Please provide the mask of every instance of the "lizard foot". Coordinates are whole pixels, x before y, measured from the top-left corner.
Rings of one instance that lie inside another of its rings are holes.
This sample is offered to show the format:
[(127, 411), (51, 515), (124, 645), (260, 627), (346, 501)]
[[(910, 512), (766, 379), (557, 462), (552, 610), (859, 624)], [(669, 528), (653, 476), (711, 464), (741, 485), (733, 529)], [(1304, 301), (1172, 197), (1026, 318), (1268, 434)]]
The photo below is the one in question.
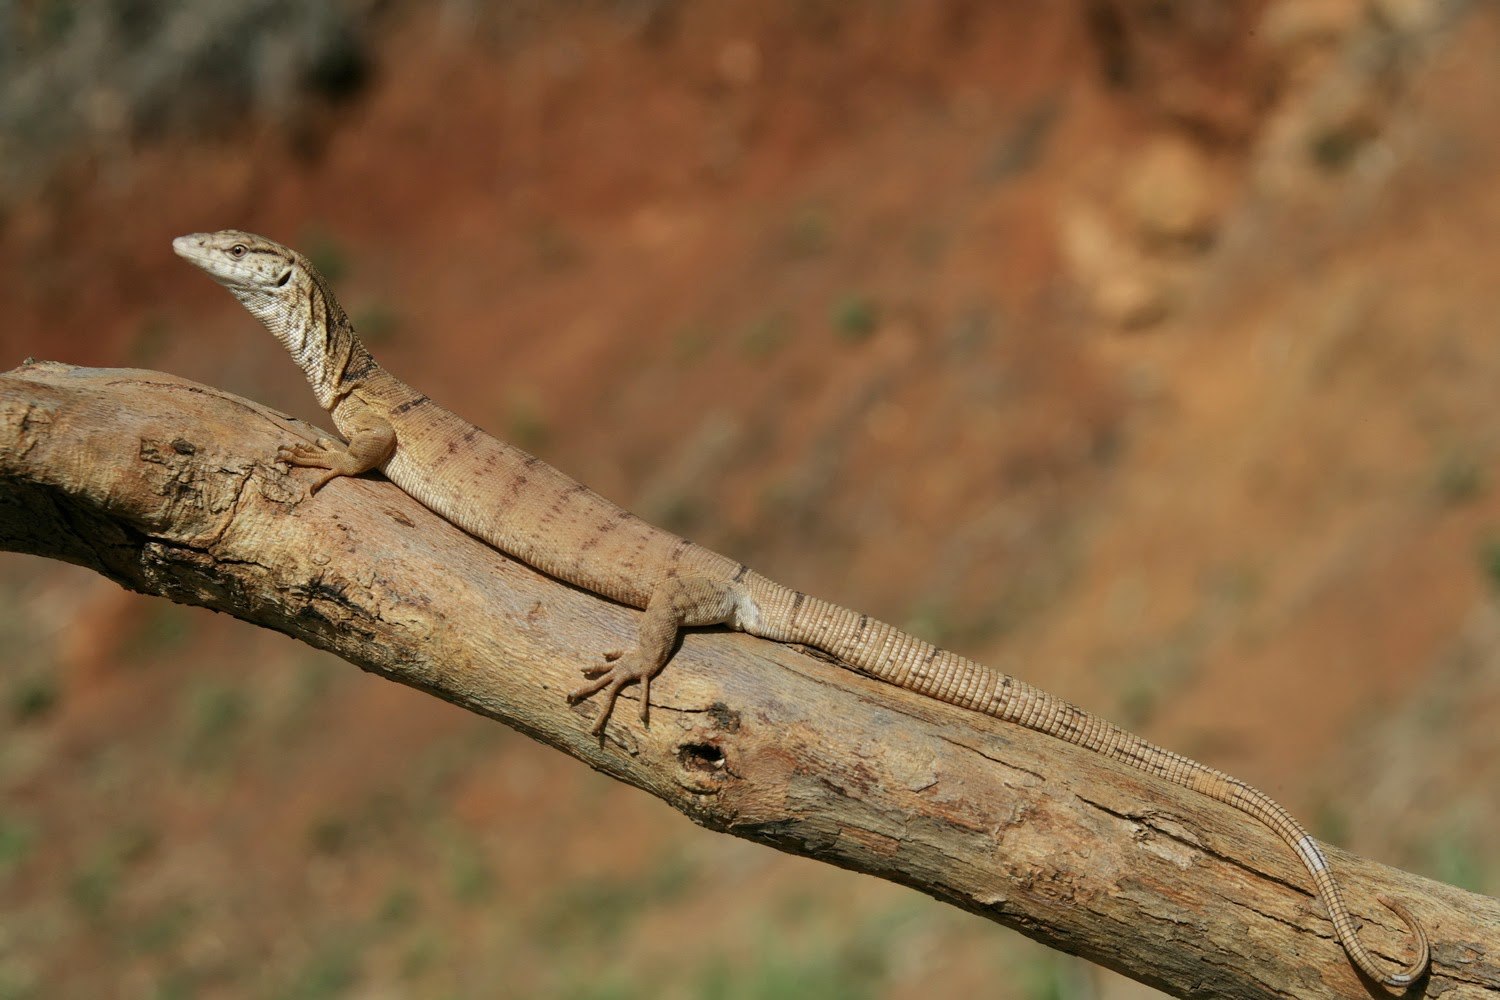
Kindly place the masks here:
[(660, 664), (652, 668), (636, 649), (629, 652), (615, 650), (604, 653), (605, 664), (582, 668), (582, 673), (593, 681), (568, 694), (568, 703), (575, 704), (600, 692), (605, 692), (605, 699), (598, 717), (590, 732), (596, 736), (602, 735), (622, 689), (633, 683), (641, 684), (640, 718), (643, 725), (649, 724), (649, 690), (651, 678), (662, 669)]
[(314, 445), (301, 442), (291, 445), (283, 445), (278, 448), (276, 460), (292, 466), (331, 469), (338, 462), (340, 453), (344, 450), (329, 439), (320, 436)]
[(324, 469), (325, 473), (315, 478), (308, 488), (308, 497), (313, 496), (331, 480), (348, 474), (349, 458), (347, 450), (343, 445), (321, 435), (313, 445), (302, 442), (292, 445), (283, 445), (278, 448), (276, 460), (293, 467)]

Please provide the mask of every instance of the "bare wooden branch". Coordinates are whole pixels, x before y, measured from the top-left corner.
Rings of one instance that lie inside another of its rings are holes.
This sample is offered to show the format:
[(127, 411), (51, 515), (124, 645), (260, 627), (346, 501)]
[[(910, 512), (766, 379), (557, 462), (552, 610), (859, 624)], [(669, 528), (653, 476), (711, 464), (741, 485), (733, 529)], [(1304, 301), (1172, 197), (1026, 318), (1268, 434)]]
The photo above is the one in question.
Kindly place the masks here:
[[(1179, 996), (1312, 998), (1382, 995), (1347, 963), (1297, 858), (1274, 835), (1235, 810), (1047, 737), (879, 684), (792, 648), (723, 632), (692, 633), (654, 689), (650, 726), (637, 723), (637, 702), (623, 702), (602, 743), (587, 736), (596, 705), (568, 706), (563, 696), (600, 652), (629, 642), (636, 614), (538, 574), (471, 539), (378, 478), (336, 481), (309, 501), (298, 478), (271, 464), (277, 446), (316, 433), (296, 420), (223, 392), (161, 373), (30, 363), (0, 377), (0, 547), (85, 564), (130, 589), (216, 609), (326, 648), (371, 671), (492, 717), (664, 800), (703, 826), (905, 884)], [(1403, 926), (1373, 898), (1380, 891), (1406, 901), (1433, 937), (1433, 972), (1410, 995), (1500, 996), (1500, 903), (1332, 849), (1328, 853), (1375, 953), (1395, 965), (1411, 958)]]

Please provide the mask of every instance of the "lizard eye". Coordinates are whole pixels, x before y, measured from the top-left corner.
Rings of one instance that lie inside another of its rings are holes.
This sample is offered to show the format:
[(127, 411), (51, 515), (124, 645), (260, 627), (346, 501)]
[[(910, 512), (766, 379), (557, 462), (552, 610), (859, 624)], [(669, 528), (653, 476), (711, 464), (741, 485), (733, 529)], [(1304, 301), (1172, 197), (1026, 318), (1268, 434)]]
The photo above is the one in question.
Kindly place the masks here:
[(228, 253), (234, 258), (239, 259), (244, 257), (248, 252), (248, 248), (243, 244), (236, 244), (229, 248)]

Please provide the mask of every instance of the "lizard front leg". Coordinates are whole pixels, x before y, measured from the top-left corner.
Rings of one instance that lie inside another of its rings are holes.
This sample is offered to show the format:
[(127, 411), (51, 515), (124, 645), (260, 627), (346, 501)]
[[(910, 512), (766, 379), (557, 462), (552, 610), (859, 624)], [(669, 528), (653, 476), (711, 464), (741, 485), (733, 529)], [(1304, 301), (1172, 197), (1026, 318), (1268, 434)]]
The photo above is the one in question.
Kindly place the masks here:
[(671, 578), (657, 587), (649, 599), (638, 632), (636, 646), (630, 650), (605, 653), (606, 664), (584, 668), (583, 673), (594, 681), (568, 694), (568, 702), (576, 703), (604, 690), (604, 703), (591, 732), (597, 736), (603, 733), (622, 689), (633, 683), (641, 684), (640, 717), (643, 724), (648, 723), (650, 681), (668, 664), (681, 628), (721, 624), (732, 619), (739, 602), (738, 588), (731, 582), (704, 577)]
[(309, 487), (309, 496), (313, 495), (330, 481), (341, 476), (356, 476), (380, 466), (391, 456), (396, 444), (395, 430), (390, 423), (368, 410), (355, 415), (349, 425), (347, 445), (321, 437), (313, 444), (300, 443), (278, 449), (277, 459), (292, 466), (325, 469), (326, 473), (316, 478)]

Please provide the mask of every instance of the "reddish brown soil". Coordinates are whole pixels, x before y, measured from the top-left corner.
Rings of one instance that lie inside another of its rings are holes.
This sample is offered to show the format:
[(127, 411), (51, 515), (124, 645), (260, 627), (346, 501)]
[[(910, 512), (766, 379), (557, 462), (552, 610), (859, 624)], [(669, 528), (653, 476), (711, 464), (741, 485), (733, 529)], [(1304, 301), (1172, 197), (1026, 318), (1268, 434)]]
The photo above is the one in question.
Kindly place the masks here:
[[(850, 10), (835, 4), (701, 5), (660, 24), (571, 12), (505, 43), (422, 16), (387, 26), (375, 85), (357, 101), (297, 130), (256, 124), (209, 145), (159, 144), (69, 170), (46, 199), (15, 208), (0, 229), (0, 344), (10, 356), (163, 368), (317, 418), (294, 366), (229, 298), (169, 254), (173, 234), (234, 225), (286, 239), (338, 266), (341, 295), (387, 367), (614, 497), (792, 584), (899, 621), (1274, 791), (1324, 835), (1392, 863), (1494, 892), (1497, 747), (1493, 603), (1500, 367), (1493, 247), (1500, 244), (1500, 137), (1485, 99), (1500, 83), (1500, 14), (1478, 9), (1343, 104), (1326, 95), (1341, 70), (1339, 42), (1276, 50), (1255, 3), (1224, 24), (1120, 22), (1111, 37), (1069, 5), (910, 2)], [(0, 996), (571, 996), (1086, 995), (1089, 975), (999, 929), (894, 888), (719, 837), (525, 739), (241, 623), (124, 594), (83, 573), (13, 556), (0, 563), (0, 638), (11, 650), (0, 723)], [(1131, 214), (1131, 179), (1163, 141), (1196, 150), (1214, 239), (1210, 248), (1160, 245)], [(1120, 274), (1166, 292), (1147, 318), (1110, 304)], [(1342, 137), (1353, 119), (1358, 142), (1347, 160), (1284, 136)]]

